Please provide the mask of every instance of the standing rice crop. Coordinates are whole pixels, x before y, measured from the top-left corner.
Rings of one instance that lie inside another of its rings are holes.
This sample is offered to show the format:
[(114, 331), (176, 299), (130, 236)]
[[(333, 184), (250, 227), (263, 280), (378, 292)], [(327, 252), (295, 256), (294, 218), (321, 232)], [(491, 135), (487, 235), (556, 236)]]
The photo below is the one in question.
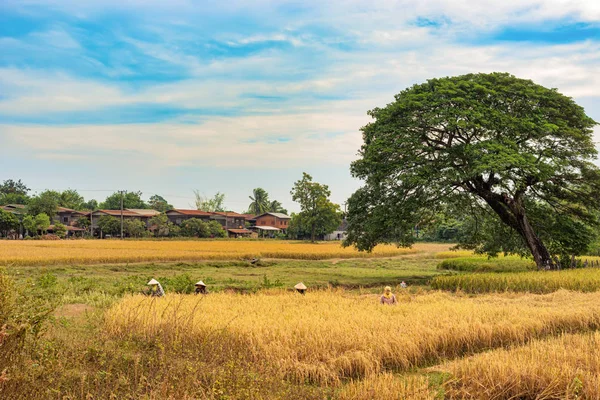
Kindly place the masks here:
[(48, 265), (120, 263), (182, 261), (221, 260), (251, 259), (257, 257), (267, 258), (311, 260), (389, 257), (426, 252), (433, 252), (448, 248), (448, 245), (426, 244), (418, 244), (411, 248), (401, 248), (391, 245), (379, 245), (371, 252), (360, 252), (351, 247), (343, 248), (339, 242), (312, 243), (287, 241), (197, 240), (177, 241), (87, 240), (43, 241), (2, 241), (0, 247), (0, 265)]
[(526, 343), (533, 339), (566, 332), (575, 332), (600, 328), (600, 293), (585, 294), (561, 291), (548, 295), (490, 295), (468, 298), (439, 292), (411, 297), (406, 294), (397, 296), (401, 299), (399, 306), (380, 306), (376, 296), (359, 296), (340, 291), (312, 292), (304, 296), (280, 291), (246, 295), (218, 293), (203, 297), (179, 295), (169, 295), (162, 299), (151, 299), (140, 296), (127, 297), (106, 313), (106, 330), (110, 337), (134, 337), (142, 340), (178, 342), (209, 341), (214, 332), (225, 332), (250, 351), (255, 360), (275, 365), (282, 376), (292, 382), (308, 382), (335, 386), (343, 380), (369, 377), (386, 370), (406, 371), (412, 368), (488, 349)]
[(454, 361), (440, 368), (453, 376), (445, 385), (446, 398), (457, 399), (600, 399), (600, 332), (586, 334), (566, 335), (546, 340), (535, 341), (527, 345), (507, 350), (502, 349), (480, 354), (471, 358)]
[(434, 289), (457, 291), (458, 290), (469, 293), (507, 292), (550, 293), (561, 289), (585, 292), (591, 292), (600, 290), (600, 269), (590, 268), (581, 269), (554, 271), (543, 271), (508, 273), (478, 273), (448, 276), (437, 276), (432, 280), (431, 285)]

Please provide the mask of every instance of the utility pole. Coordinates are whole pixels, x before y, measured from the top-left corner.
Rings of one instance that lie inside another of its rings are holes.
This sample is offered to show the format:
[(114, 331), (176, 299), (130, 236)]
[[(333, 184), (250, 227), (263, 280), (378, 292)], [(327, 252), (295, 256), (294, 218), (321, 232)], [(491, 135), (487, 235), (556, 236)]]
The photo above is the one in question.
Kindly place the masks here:
[(123, 200), (124, 192), (126, 192), (122, 190), (120, 191), (121, 197), (120, 208), (121, 226), (121, 240), (123, 240), (123, 230), (124, 225), (123, 214)]

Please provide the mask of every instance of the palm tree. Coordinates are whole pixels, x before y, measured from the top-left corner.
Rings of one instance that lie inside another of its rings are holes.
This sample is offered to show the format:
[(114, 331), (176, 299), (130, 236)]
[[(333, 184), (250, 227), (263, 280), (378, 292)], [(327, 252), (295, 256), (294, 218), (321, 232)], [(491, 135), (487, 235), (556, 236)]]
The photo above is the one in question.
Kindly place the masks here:
[(268, 193), (264, 189), (260, 188), (253, 189), (253, 196), (248, 196), (252, 201), (249, 207), (248, 212), (255, 215), (259, 215), (269, 211), (270, 204), (268, 198)]
[(282, 204), (279, 201), (275, 200), (269, 203), (268, 212), (273, 212), (287, 214), (287, 210), (283, 208)]

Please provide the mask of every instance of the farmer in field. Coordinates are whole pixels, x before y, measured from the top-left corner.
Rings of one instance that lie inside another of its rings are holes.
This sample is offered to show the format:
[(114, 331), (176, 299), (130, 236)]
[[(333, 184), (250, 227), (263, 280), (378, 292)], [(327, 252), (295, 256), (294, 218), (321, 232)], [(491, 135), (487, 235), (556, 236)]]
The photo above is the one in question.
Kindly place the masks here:
[(307, 288), (302, 282), (299, 283), (294, 286), (294, 287), (298, 293), (304, 295)]
[(200, 281), (195, 284), (195, 294), (207, 294), (206, 284), (203, 283), (203, 281)]
[(402, 287), (400, 288), (407, 288), (407, 285), (405, 281), (402, 281), (400, 286)]
[(392, 292), (392, 290), (390, 286), (386, 286), (384, 290), (384, 292), (380, 299), (380, 303), (382, 304), (395, 305), (397, 304), (397, 300), (395, 296)]
[(157, 280), (153, 279), (151, 279), (148, 283), (147, 285), (150, 286), (150, 290), (148, 294), (153, 297), (162, 297), (166, 294), (165, 293), (161, 285)]

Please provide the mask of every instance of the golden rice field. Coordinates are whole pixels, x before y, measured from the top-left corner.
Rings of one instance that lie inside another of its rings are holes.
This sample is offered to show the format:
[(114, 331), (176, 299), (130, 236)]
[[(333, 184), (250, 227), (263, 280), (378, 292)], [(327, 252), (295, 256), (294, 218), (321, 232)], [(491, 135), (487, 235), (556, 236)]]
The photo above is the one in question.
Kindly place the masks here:
[(450, 245), (438, 244), (418, 244), (410, 248), (401, 248), (391, 245), (381, 245), (376, 247), (372, 253), (360, 252), (351, 247), (345, 248), (338, 242), (329, 242), (315, 243), (284, 241), (245, 241), (241, 240), (191, 241), (73, 240), (69, 241), (0, 241), (0, 265), (44, 265), (155, 262), (248, 259), (256, 257), (282, 259), (324, 260), (322, 259), (389, 257), (420, 253), (430, 253), (447, 250)]
[(511, 291), (515, 292), (548, 293), (562, 289), (585, 292), (600, 291), (600, 268), (582, 268), (557, 271), (542, 271), (507, 273), (479, 273), (448, 276), (436, 276), (431, 283), (432, 288), (444, 290), (461, 291), (469, 293), (482, 293)]
[(454, 361), (434, 370), (440, 369), (450, 374), (452, 378), (445, 385), (446, 398), (457, 399), (600, 399), (600, 332), (581, 334), (570, 334), (551, 339), (535, 341), (527, 345), (507, 350), (501, 349)]
[[(578, 332), (600, 328), (600, 293), (584, 293), (561, 291), (546, 295), (522, 294), (500, 294), (469, 297), (439, 292), (416, 295), (398, 293), (400, 304), (396, 306), (381, 306), (375, 295), (358, 295), (340, 290), (311, 292), (304, 296), (282, 291), (267, 291), (252, 295), (217, 293), (202, 297), (187, 295), (168, 295), (164, 298), (155, 299), (142, 296), (130, 296), (109, 309), (105, 316), (105, 333), (112, 339), (136, 338), (141, 341), (189, 344), (211, 341), (213, 335), (229, 335), (232, 343), (238, 343), (248, 350), (255, 361), (275, 365), (283, 378), (290, 382), (337, 386), (348, 379), (387, 379), (379, 375), (387, 371), (403, 372), (485, 350), (526, 343), (534, 339), (570, 332)], [(369, 389), (357, 383), (350, 390), (363, 391)]]

